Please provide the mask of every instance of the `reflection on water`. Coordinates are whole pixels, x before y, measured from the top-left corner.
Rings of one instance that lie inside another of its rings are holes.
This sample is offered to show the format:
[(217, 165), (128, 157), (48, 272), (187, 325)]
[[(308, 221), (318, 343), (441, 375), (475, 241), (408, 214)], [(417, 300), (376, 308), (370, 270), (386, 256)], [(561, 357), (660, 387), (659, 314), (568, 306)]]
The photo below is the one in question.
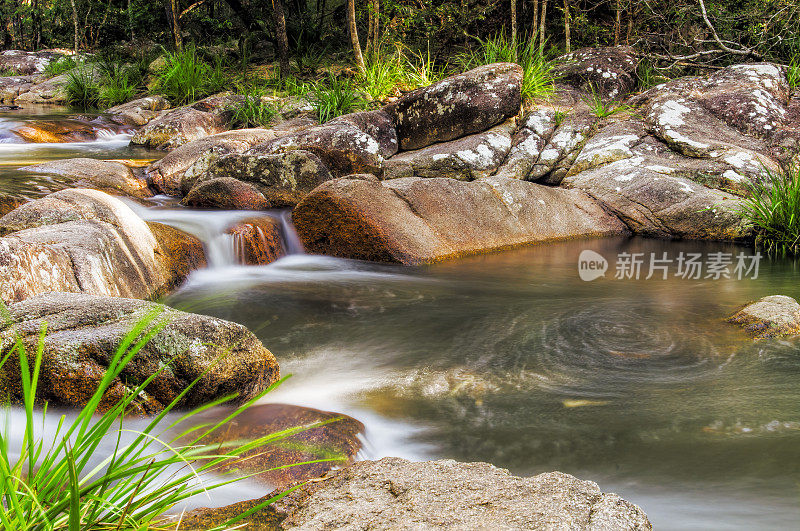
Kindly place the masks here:
[(643, 506), (658, 528), (734, 528), (785, 525), (799, 518), (797, 481), (800, 477), (800, 344), (790, 341), (754, 343), (723, 319), (744, 302), (776, 293), (798, 296), (796, 264), (786, 261), (764, 263), (757, 280), (613, 280), (613, 273), (588, 284), (577, 277), (577, 258), (586, 247), (612, 258), (618, 252), (740, 251), (729, 245), (612, 239), (550, 245), (415, 268), (381, 265), (314, 256), (291, 256), (265, 267), (236, 267), (198, 272), (167, 302), (185, 309), (232, 319), (250, 326), (278, 357), (284, 373), (295, 374), (279, 392), (279, 400), (346, 412), (366, 422), (371, 447), (366, 456), (399, 455), (415, 458), (447, 457), (488, 461), (523, 475), (557, 469), (591, 479)]

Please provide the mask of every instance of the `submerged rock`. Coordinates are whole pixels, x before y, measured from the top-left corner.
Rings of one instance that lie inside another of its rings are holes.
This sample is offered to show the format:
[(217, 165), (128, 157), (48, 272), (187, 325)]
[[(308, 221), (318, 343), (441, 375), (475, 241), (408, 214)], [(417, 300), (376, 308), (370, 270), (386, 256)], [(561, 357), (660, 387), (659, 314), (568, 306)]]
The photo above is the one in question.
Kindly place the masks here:
[(452, 76), (430, 86), (416, 90), (385, 107), (385, 111), (390, 115), (396, 129), (400, 150), (415, 150), (440, 142), (445, 142), (484, 131), (517, 114), (521, 105), (521, 87), (523, 72), (519, 65), (508, 63), (497, 63), (479, 67), (464, 73)]
[(359, 179), (343, 178), (324, 183), (307, 196), (294, 210), (293, 219), (305, 247), (310, 252), (357, 259), (418, 264), (459, 256), (548, 241), (625, 233), (625, 227), (618, 219), (609, 215), (584, 192), (553, 188), (517, 180), (493, 177), (467, 182), (444, 178), (404, 178), (381, 182)]
[[(613, 494), (603, 493), (597, 484), (558, 472), (545, 473), (529, 478), (514, 477), (506, 470), (484, 463), (463, 463), (447, 460), (414, 463), (400, 458), (385, 458), (378, 461), (363, 461), (304, 485), (267, 508), (242, 521), (255, 529), (527, 529), (616, 530), (644, 531), (653, 529), (645, 513), (637, 506)], [(186, 520), (188, 529), (207, 529), (243, 512), (265, 500), (257, 500), (205, 512), (202, 520), (196, 512)]]
[(728, 322), (741, 326), (750, 334), (758, 339), (796, 335), (800, 335), (800, 304), (794, 299), (787, 296), (776, 295), (765, 297), (746, 306), (729, 318)]
[(20, 170), (33, 174), (55, 176), (68, 180), (72, 186), (83, 188), (94, 188), (112, 193), (119, 193), (136, 198), (145, 198), (153, 195), (144, 179), (137, 178), (131, 169), (123, 163), (85, 158), (74, 158), (43, 163), (24, 167)]
[[(180, 312), (155, 303), (137, 300), (70, 293), (51, 293), (10, 305), (10, 323), (0, 322), (0, 353), (8, 353), (18, 336), (23, 340), (29, 353), (35, 352), (42, 327), (46, 323), (47, 331), (37, 399), (49, 402), (51, 407), (82, 407), (87, 403), (103, 376), (109, 361), (125, 337), (142, 318), (155, 311), (166, 326), (136, 354), (107, 392), (98, 410), (103, 411), (125, 396), (130, 388), (143, 382), (164, 367), (134, 406), (141, 413), (154, 413), (170, 403), (198, 377), (198, 382), (181, 401), (181, 407), (195, 407), (232, 393), (238, 393), (240, 402), (255, 396), (279, 378), (279, 368), (274, 356), (243, 326), (216, 318)], [(7, 398), (17, 402), (22, 396), (17, 355), (13, 354), (0, 372), (0, 388)]]
[(0, 240), (0, 296), (7, 304), (51, 291), (74, 292), (147, 299), (157, 297), (180, 283), (188, 272), (188, 266), (200, 266), (206, 263), (197, 239), (178, 231), (168, 233), (169, 241), (162, 246), (153, 230), (120, 200), (96, 190), (75, 189), (57, 192), (46, 197), (23, 205), (0, 219), (0, 234), (8, 234)]
[(27, 142), (36, 143), (55, 143), (78, 142), (87, 142), (97, 140), (99, 129), (97, 124), (75, 119), (65, 120), (40, 120), (27, 122), (11, 131)]

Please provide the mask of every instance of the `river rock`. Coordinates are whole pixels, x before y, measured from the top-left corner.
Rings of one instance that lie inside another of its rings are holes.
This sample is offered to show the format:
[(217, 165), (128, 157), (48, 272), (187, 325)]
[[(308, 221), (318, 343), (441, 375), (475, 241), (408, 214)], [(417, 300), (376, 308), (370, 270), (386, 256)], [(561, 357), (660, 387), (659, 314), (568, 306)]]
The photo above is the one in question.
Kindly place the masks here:
[(234, 153), (223, 156), (211, 164), (206, 175), (198, 180), (196, 185), (186, 197), (199, 195), (194, 189), (208, 190), (204, 185), (207, 179), (215, 181), (220, 178), (233, 178), (251, 185), (261, 193), (274, 208), (294, 206), (318, 185), (333, 178), (327, 167), (314, 152), (299, 149), (275, 153), (274, 146), (269, 144), (254, 147), (243, 153)]
[(62, 54), (55, 51), (44, 51), (34, 52), (18, 50), (5, 50), (0, 55), (0, 69), (8, 69), (13, 70), (16, 75), (33, 75), (42, 73), (50, 62), (59, 58)]
[(272, 208), (272, 205), (254, 185), (229, 177), (222, 177), (203, 181), (194, 186), (181, 202), (183, 205), (198, 208), (223, 209), (228, 210), (266, 210)]
[(13, 103), (17, 99), (19, 95), (28, 91), (35, 84), (36, 76), (13, 76), (9, 77), (0, 77), (0, 103), (8, 105)]
[(66, 104), (67, 96), (64, 88), (68, 82), (70, 73), (68, 72), (33, 85), (25, 92), (20, 94), (14, 102), (24, 104)]
[[(138, 412), (154, 413), (170, 403), (198, 377), (198, 382), (181, 401), (181, 407), (195, 407), (232, 393), (238, 393), (238, 401), (243, 401), (256, 395), (279, 379), (279, 367), (274, 357), (253, 334), (241, 325), (210, 317), (180, 312), (151, 302), (74, 293), (50, 293), (10, 305), (10, 322), (0, 324), (0, 351), (8, 353), (17, 334), (23, 339), (29, 353), (35, 352), (42, 325), (48, 324), (37, 398), (53, 407), (83, 407), (96, 389), (108, 362), (124, 338), (142, 318), (155, 311), (166, 326), (137, 353), (108, 391), (98, 410), (103, 411), (127, 394), (128, 390), (166, 366), (136, 402)], [(19, 365), (15, 354), (0, 372), (0, 388), (13, 402), (21, 398)]]
[(794, 299), (787, 296), (775, 295), (765, 297), (756, 302), (747, 305), (729, 318), (729, 322), (743, 327), (749, 334), (758, 339), (800, 335), (800, 304)]
[[(603, 493), (595, 482), (581, 480), (561, 472), (550, 472), (527, 478), (513, 476), (509, 472), (486, 463), (463, 463), (447, 460), (414, 463), (403, 459), (389, 457), (376, 461), (361, 461), (302, 486), (268, 507), (243, 521), (255, 529), (371, 529), (425, 530), (442, 529), (456, 530), (471, 529), (561, 529), (598, 531), (615, 530), (646, 531), (653, 528), (644, 512), (637, 506), (613, 494)], [(207, 529), (245, 511), (264, 499), (206, 512), (203, 521), (196, 512), (185, 521), (190, 529)]]
[(416, 150), (438, 142), (445, 142), (484, 131), (517, 114), (521, 105), (521, 87), (523, 72), (519, 65), (508, 63), (498, 63), (479, 67), (464, 73), (452, 76), (430, 86), (415, 90), (385, 107), (385, 111), (390, 115), (396, 130), (401, 150)]
[(607, 47), (589, 47), (580, 49), (561, 57), (554, 72), (559, 81), (576, 88), (588, 95), (594, 94), (604, 99), (615, 100), (621, 100), (635, 90), (638, 82), (637, 69), (639, 62), (632, 48), (627, 46), (611, 46)]
[(234, 239), (234, 251), (242, 264), (247, 265), (265, 265), (273, 262), (286, 254), (284, 248), (282, 231), (280, 222), (270, 216), (245, 219), (230, 228), (225, 232), (232, 235)]
[(274, 130), (257, 128), (228, 131), (187, 143), (169, 152), (161, 159), (150, 166), (146, 171), (147, 178), (157, 190), (168, 195), (181, 196), (187, 194), (198, 178), (206, 173), (211, 163), (226, 154), (243, 152), (258, 144), (266, 142), (286, 133), (281, 133)]
[[(235, 470), (245, 474), (256, 474), (253, 479), (267, 484), (274, 488), (284, 488), (296, 483), (319, 477), (334, 468), (345, 465), (352, 461), (361, 447), (359, 436), (365, 429), (361, 422), (346, 415), (286, 404), (261, 404), (249, 408), (220, 430), (200, 441), (212, 448), (219, 444), (239, 440), (254, 440), (285, 430), (296, 428), (297, 432), (272, 444), (267, 444), (244, 453), (240, 462), (222, 464), (221, 471)], [(220, 420), (230, 410), (226, 408), (221, 411), (214, 411), (193, 421), (209, 421)], [(273, 468), (322, 459), (333, 459), (328, 461), (272, 470)]]
[(279, 154), (300, 150), (311, 153), (319, 158), (332, 175), (339, 176), (355, 173), (372, 173), (377, 175), (381, 172), (384, 160), (381, 145), (376, 138), (349, 122), (338, 122), (309, 128), (280, 137), (257, 147), (260, 154)]
[(444, 178), (404, 178), (381, 182), (346, 178), (329, 181), (318, 187), (297, 206), (293, 214), (294, 224), (308, 252), (358, 259), (416, 264), (437, 261), (447, 258), (548, 241), (625, 233), (625, 227), (618, 219), (608, 214), (586, 194), (580, 191), (559, 189), (512, 179), (491, 177), (468, 182)]
[(144, 179), (136, 177), (131, 169), (123, 163), (85, 158), (74, 158), (43, 163), (25, 167), (21, 170), (32, 174), (54, 176), (68, 180), (72, 186), (84, 188), (94, 188), (113, 193), (119, 193), (136, 198), (145, 198), (153, 195)]
[(512, 134), (517, 127), (513, 120), (509, 120), (483, 133), (471, 135), (455, 140), (432, 145), (419, 150), (403, 152), (387, 160), (384, 165), (384, 179), (407, 177), (445, 177), (463, 180), (472, 180), (491, 175), (506, 158), (512, 145)]
[[(154, 298), (173, 288), (185, 278), (186, 266), (174, 262), (197, 252), (202, 248), (195, 239), (187, 235), (162, 247), (152, 229), (120, 200), (99, 191), (75, 189), (57, 192), (46, 197), (23, 205), (0, 219), (0, 226), (7, 236), (0, 238), (0, 295), (6, 303), (15, 302), (50, 291), (76, 292), (136, 298)], [(195, 255), (192, 264), (204, 264), (204, 257)], [(174, 252), (179, 244), (185, 250), (183, 254)]]
[(397, 134), (392, 122), (390, 115), (383, 110), (374, 110), (347, 114), (334, 119), (326, 123), (326, 125), (348, 124), (356, 127), (376, 140), (380, 148), (380, 154), (385, 158), (390, 157), (397, 153), (399, 147), (398, 142)]
[(500, 177), (526, 179), (530, 176), (535, 175), (533, 180), (543, 172), (538, 171), (534, 174), (534, 168), (541, 154), (550, 141), (556, 129), (560, 124), (563, 118), (561, 115), (566, 113), (560, 109), (549, 106), (541, 106), (525, 113), (518, 128), (513, 135), (509, 152), (502, 165), (494, 175)]
[(161, 112), (171, 108), (169, 101), (161, 95), (152, 95), (109, 108), (106, 112), (112, 120), (119, 124), (141, 126), (145, 125), (158, 116)]
[(11, 131), (27, 142), (36, 143), (51, 143), (84, 142), (95, 141), (98, 137), (98, 125), (86, 121), (74, 119), (48, 121), (42, 120), (27, 122)]

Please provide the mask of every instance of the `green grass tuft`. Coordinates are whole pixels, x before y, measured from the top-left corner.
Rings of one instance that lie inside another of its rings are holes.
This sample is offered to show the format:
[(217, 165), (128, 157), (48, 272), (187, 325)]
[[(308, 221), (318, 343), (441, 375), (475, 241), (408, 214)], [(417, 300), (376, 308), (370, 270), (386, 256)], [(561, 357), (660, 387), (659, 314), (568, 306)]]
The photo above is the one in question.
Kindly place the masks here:
[(791, 59), (788, 66), (787, 75), (789, 86), (793, 89), (800, 89), (800, 53), (796, 53)]
[(315, 110), (319, 122), (323, 123), (336, 117), (366, 108), (366, 103), (356, 90), (352, 82), (346, 78), (336, 77), (329, 75), (327, 81), (314, 84), (310, 94), (310, 100)]
[(93, 69), (85, 65), (82, 65), (68, 72), (66, 83), (64, 89), (66, 96), (66, 101), (69, 105), (83, 109), (92, 109), (99, 106), (101, 97), (101, 88), (95, 77)]
[(782, 171), (763, 170), (766, 177), (763, 181), (755, 181), (749, 185), (749, 196), (743, 201), (739, 214), (753, 227), (756, 237), (755, 244), (771, 254), (782, 255), (800, 255), (800, 166)]
[(187, 104), (222, 91), (227, 84), (227, 79), (222, 60), (217, 58), (213, 64), (209, 64), (199, 55), (195, 47), (187, 46), (181, 52), (170, 53), (166, 55), (167, 67), (157, 74), (158, 78), (156, 90), (165, 96), (174, 104)]
[(274, 107), (262, 99), (263, 95), (261, 91), (252, 89), (245, 94), (245, 98), (243, 103), (232, 108), (231, 125), (236, 128), (263, 127), (269, 126), (274, 120), (279, 113)]
[(72, 56), (65, 56), (49, 62), (44, 69), (44, 73), (46, 77), (54, 77), (65, 73), (76, 68), (78, 64)]

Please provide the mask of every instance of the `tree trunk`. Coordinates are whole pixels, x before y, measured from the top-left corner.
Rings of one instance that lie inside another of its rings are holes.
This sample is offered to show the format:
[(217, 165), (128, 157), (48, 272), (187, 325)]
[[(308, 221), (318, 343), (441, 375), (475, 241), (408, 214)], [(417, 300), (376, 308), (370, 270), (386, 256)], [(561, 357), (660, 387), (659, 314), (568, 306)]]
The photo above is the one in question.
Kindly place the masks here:
[(616, 0), (615, 13), (614, 38), (614, 44), (615, 46), (619, 45), (620, 41), (621, 27), (621, 12), (622, 14), (621, 0)]
[(530, 39), (532, 47), (536, 43), (539, 32), (539, 0), (533, 0), (533, 14), (532, 31)]
[(283, 6), (283, 0), (272, 0), (275, 22), (275, 28), (277, 40), (277, 44), (280, 63), (280, 72), (281, 78), (289, 75), (290, 68), (289, 63), (288, 42), (288, 38), (285, 18)]
[(348, 10), (347, 21), (349, 30), (350, 38), (354, 53), (356, 64), (362, 73), (366, 72), (366, 68), (359, 40), (356, 21), (355, 10), (355, 0), (348, 0)]
[(170, 26), (174, 41), (175, 49), (179, 51), (182, 50), (182, 39), (179, 18), (179, 9), (177, 4), (177, 0), (168, 0), (166, 8), (168, 19), (170, 23)]
[(371, 6), (369, 12), (369, 37), (368, 37), (370, 44), (368, 47), (368, 53), (374, 56), (379, 53), (380, 43), (380, 4), (379, 0), (371, 0)]
[(77, 55), (80, 43), (79, 34), (79, 25), (78, 14), (76, 5), (75, 0), (70, 0), (71, 4), (73, 18), (74, 34), (74, 51)]
[(127, 12), (128, 18), (129, 34), (131, 42), (133, 42), (135, 38), (134, 31), (133, 15), (132, 8), (132, 0), (127, 0)]
[(566, 53), (570, 53), (571, 49), (571, 43), (570, 20), (570, 11), (569, 0), (564, 0), (563, 4), (564, 6), (564, 18), (565, 40), (565, 49)]
[(546, 25), (546, 18), (547, 6), (548, 0), (542, 0), (540, 15), (539, 26), (539, 44), (540, 50), (543, 50), (545, 45), (546, 39), (545, 29)]
[(511, 0), (511, 37), (512, 41), (516, 46), (517, 40), (517, 0)]

